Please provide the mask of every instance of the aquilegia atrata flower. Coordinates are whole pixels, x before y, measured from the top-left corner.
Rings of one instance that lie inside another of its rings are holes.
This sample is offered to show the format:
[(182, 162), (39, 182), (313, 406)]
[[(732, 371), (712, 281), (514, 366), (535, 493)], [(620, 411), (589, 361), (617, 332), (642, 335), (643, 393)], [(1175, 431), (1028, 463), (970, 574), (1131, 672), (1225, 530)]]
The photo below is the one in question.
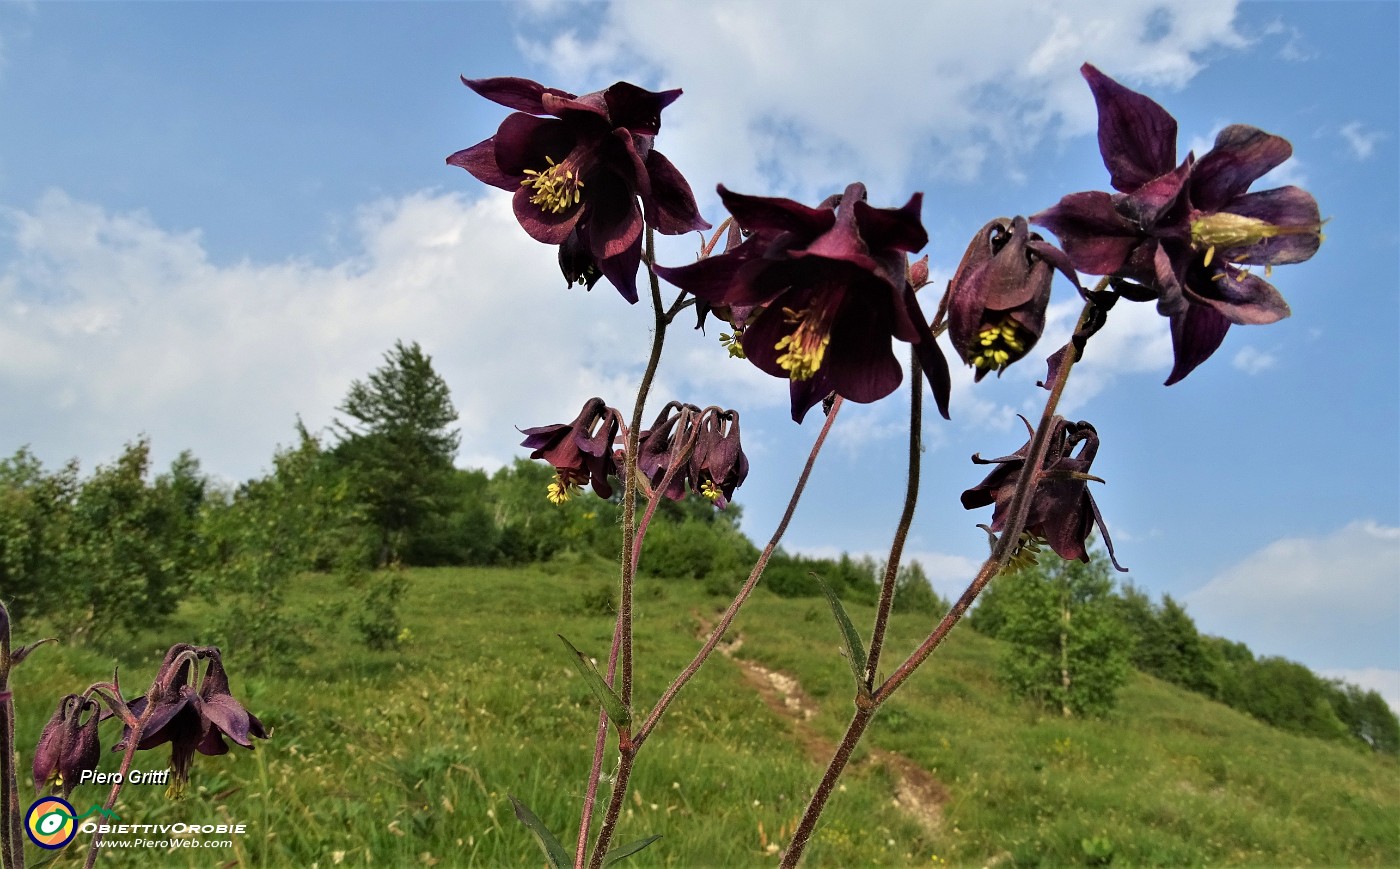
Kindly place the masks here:
[(527, 437), (520, 445), (533, 450), (528, 458), (546, 460), (556, 471), (556, 479), (549, 484), (546, 497), (556, 505), (565, 503), (580, 486), (589, 482), (600, 497), (607, 498), (613, 493), (609, 478), (618, 474), (613, 446), (622, 426), (621, 414), (615, 409), (607, 406), (601, 398), (588, 399), (573, 423), (551, 425), (520, 430)]
[(569, 283), (585, 283), (590, 289), (600, 275), (606, 277), (629, 302), (637, 302), (636, 277), (641, 257), (643, 221), (659, 233), (673, 235), (710, 227), (700, 216), (690, 186), (670, 161), (653, 148), (662, 110), (682, 94), (679, 89), (655, 93), (621, 81), (602, 91), (579, 96), (520, 78), (505, 77), (462, 81), (482, 97), (517, 111), (506, 118), (494, 136), (448, 157), (447, 162), (465, 169), (482, 182), (514, 193), (514, 212), (523, 229), (536, 241), (559, 246), (560, 269)]
[(1079, 286), (1066, 254), (1029, 230), (1025, 217), (995, 219), (983, 227), (971, 241), (948, 289), (948, 329), (954, 348), (965, 363), (976, 369), (975, 379), (980, 381), (990, 370), (1000, 372), (1029, 353), (1043, 333), (1054, 268), (1058, 268)]
[(659, 486), (669, 472), (671, 477), (661, 494), (673, 500), (680, 500), (685, 496), (687, 483), (692, 491), (708, 500), (720, 509), (726, 508), (736, 488), (744, 482), (748, 472), (748, 461), (741, 447), (738, 412), (712, 406), (703, 409), (672, 400), (663, 408), (650, 428), (640, 433), (638, 448), (638, 470), (653, 488)]
[[(224, 737), (247, 749), (253, 749), (250, 737), (268, 738), (263, 723), (232, 696), (219, 648), (178, 644), (168, 651), (153, 685), (154, 707), (144, 727), (137, 749), (144, 750), (171, 742), (172, 789), (178, 792), (188, 780), (195, 752), (210, 756), (222, 755), (230, 751)], [(207, 660), (205, 674), (197, 689), (189, 681), (199, 659)], [(132, 714), (141, 718), (149, 700), (141, 696), (128, 705)], [(129, 726), (114, 750), (125, 751), (130, 733)]]
[(1198, 160), (1192, 154), (1176, 165), (1176, 121), (1159, 104), (1111, 79), (1087, 63), (1080, 69), (1094, 94), (1099, 114), (1099, 146), (1116, 194), (1094, 191), (1071, 194), (1030, 220), (1053, 231), (1078, 271), (1113, 276), (1112, 287), (1137, 302), (1156, 298), (1159, 312), (1170, 319), (1176, 361), (1166, 384), (1177, 383), (1218, 348), (1231, 324), (1269, 324), (1289, 315), (1289, 307), (1275, 287), (1246, 268), (1302, 262), (1314, 255), (1321, 241), (1321, 219), (1315, 199), (1293, 185), (1249, 194), (1250, 184), (1291, 157), (1292, 147), (1286, 139), (1243, 124), (1222, 129), (1212, 149)]
[(915, 194), (903, 208), (875, 208), (867, 205), (864, 185), (854, 182), (824, 207), (811, 208), (788, 199), (746, 196), (718, 187), (723, 203), (750, 238), (730, 251), (681, 268), (656, 268), (659, 275), (717, 309), (745, 310), (746, 321), (731, 323), (742, 332), (742, 354), (766, 373), (790, 380), (792, 418), (800, 422), (807, 411), (833, 391), (851, 402), (873, 402), (891, 393), (902, 381), (902, 366), (892, 350), (891, 337), (914, 344), (942, 415), (947, 416), (949, 381), (946, 361), (938, 348), (908, 280), (908, 253), (925, 246), (928, 237), (920, 221), (921, 194)]
[[(1093, 426), (1086, 422), (1071, 423), (1056, 415), (1051, 422), (1053, 426), (1040, 480), (1034, 490), (1023, 533), (1033, 541), (1046, 541), (1060, 558), (1090, 561), (1085, 542), (1097, 524), (1115, 568), (1124, 570), (1115, 560), (1111, 540), (1087, 484), (1086, 478), (1098, 449), (1099, 438)], [(1030, 440), (1010, 456), (993, 459), (971, 458), (975, 463), (997, 465), (980, 484), (962, 493), (961, 502), (969, 510), (994, 504), (991, 531), (1001, 532), (1005, 527), (1011, 500), (1025, 466)]]
[(68, 694), (61, 699), (55, 712), (42, 731), (34, 752), (33, 763), (33, 779), (37, 792), (50, 785), (55, 786), (59, 794), (66, 800), (80, 782), (84, 773), (96, 770), (100, 762), (101, 750), (98, 732), (98, 725), (103, 716), (96, 700), (76, 694)]

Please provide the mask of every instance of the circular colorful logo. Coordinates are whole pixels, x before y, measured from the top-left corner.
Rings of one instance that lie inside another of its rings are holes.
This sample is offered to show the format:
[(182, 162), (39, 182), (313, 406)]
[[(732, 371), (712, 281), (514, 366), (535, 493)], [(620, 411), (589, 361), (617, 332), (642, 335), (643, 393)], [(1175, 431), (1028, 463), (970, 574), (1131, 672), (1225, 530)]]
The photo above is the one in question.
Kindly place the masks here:
[(65, 800), (55, 797), (47, 797), (37, 801), (31, 805), (26, 815), (25, 828), (29, 837), (38, 847), (48, 849), (58, 849), (68, 844), (76, 836), (77, 828), (74, 807)]

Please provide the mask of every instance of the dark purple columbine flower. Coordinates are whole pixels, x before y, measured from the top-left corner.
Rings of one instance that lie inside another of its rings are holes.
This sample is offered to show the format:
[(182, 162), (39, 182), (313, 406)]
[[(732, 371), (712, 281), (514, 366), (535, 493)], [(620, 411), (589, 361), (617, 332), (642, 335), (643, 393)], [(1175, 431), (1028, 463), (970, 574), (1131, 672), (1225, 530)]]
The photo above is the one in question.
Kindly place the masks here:
[[(1071, 423), (1058, 416), (1053, 419), (1053, 426), (1040, 480), (1033, 494), (1023, 533), (1033, 540), (1046, 541), (1060, 558), (1090, 561), (1085, 541), (1097, 525), (1115, 567), (1124, 570), (1116, 561), (1111, 540), (1087, 484), (1088, 474), (1099, 445), (1099, 438), (1093, 426), (1086, 422)], [(994, 459), (982, 459), (978, 454), (971, 457), (974, 463), (998, 465), (980, 484), (961, 493), (961, 503), (968, 510), (994, 504), (991, 530), (998, 533), (1005, 528), (1011, 500), (1022, 473), (1031, 444), (1030, 440), (1012, 455)]]
[(708, 408), (697, 423), (696, 446), (691, 458), (689, 482), (693, 490), (713, 503), (720, 509), (725, 509), (736, 488), (744, 482), (748, 472), (748, 462), (740, 443), (739, 415), (737, 411)]
[(36, 793), (60, 780), (64, 749), (70, 718), (76, 719), (80, 710), (81, 698), (79, 694), (66, 694), (60, 701), (54, 713), (42, 730), (33, 754), (33, 781)]
[(1025, 217), (995, 219), (983, 227), (971, 241), (949, 287), (947, 304), (949, 331), (953, 346), (965, 363), (976, 369), (975, 379), (980, 381), (990, 370), (1000, 372), (1029, 353), (1043, 333), (1054, 268), (1058, 268), (1078, 285), (1067, 255), (1029, 230)]
[(908, 279), (908, 253), (925, 246), (928, 237), (920, 221), (921, 194), (915, 194), (903, 208), (875, 208), (867, 205), (864, 185), (855, 182), (823, 208), (810, 208), (788, 199), (739, 195), (719, 186), (720, 197), (737, 222), (751, 236), (734, 249), (687, 266), (656, 269), (662, 277), (715, 308), (746, 310), (741, 339), (743, 354), (764, 372), (790, 380), (792, 418), (800, 423), (806, 412), (832, 392), (854, 402), (873, 402), (891, 393), (902, 382), (902, 367), (891, 348), (892, 337), (914, 345), (941, 412), (946, 418), (949, 384), (947, 364), (932, 335)]
[(548, 485), (547, 498), (556, 505), (565, 503), (579, 487), (590, 481), (595, 492), (605, 499), (613, 494), (609, 478), (618, 474), (613, 448), (613, 444), (622, 428), (622, 416), (617, 410), (607, 406), (601, 398), (588, 399), (573, 423), (521, 429), (526, 438), (520, 445), (532, 449), (530, 459), (543, 459), (556, 469), (556, 480)]
[(689, 184), (669, 160), (653, 148), (662, 110), (682, 94), (679, 89), (654, 93), (621, 81), (602, 91), (579, 96), (519, 78), (507, 77), (462, 81), (479, 95), (517, 111), (506, 118), (493, 137), (447, 157), (447, 163), (462, 167), (483, 183), (514, 192), (514, 212), (523, 229), (535, 240), (560, 247), (560, 267), (567, 281), (591, 286), (604, 275), (630, 303), (637, 302), (636, 275), (640, 263), (643, 223), (668, 236), (710, 227), (700, 216)]
[(671, 401), (661, 410), (652, 426), (639, 434), (637, 464), (639, 473), (654, 487), (659, 486), (669, 470), (675, 468), (662, 494), (673, 500), (681, 500), (685, 494), (689, 463), (694, 451), (694, 421), (700, 410), (695, 406)]
[[(263, 724), (232, 697), (219, 649), (179, 644), (169, 650), (153, 685), (155, 707), (145, 725), (137, 749), (146, 750), (169, 742), (172, 748), (171, 765), (174, 774), (172, 788), (178, 791), (187, 783), (195, 752), (208, 756), (222, 755), (230, 751), (224, 737), (245, 748), (252, 749), (251, 737), (269, 738)], [(190, 682), (190, 675), (198, 659), (208, 660), (204, 677), (197, 690)], [(145, 713), (148, 697), (139, 697), (129, 705), (131, 713), (139, 718)], [(125, 751), (131, 728), (125, 728), (121, 742), (113, 749)]]
[(640, 434), (638, 448), (638, 470), (653, 488), (660, 486), (669, 472), (670, 478), (661, 494), (673, 500), (683, 500), (688, 486), (694, 492), (722, 509), (726, 508), (736, 488), (744, 482), (748, 472), (748, 463), (740, 442), (738, 411), (709, 407), (704, 409), (672, 400), (664, 407), (651, 427)]
[(1094, 94), (1099, 113), (1099, 146), (1116, 194), (1093, 191), (1072, 194), (1030, 219), (1054, 232), (1079, 272), (1113, 276), (1113, 287), (1123, 295), (1138, 302), (1156, 298), (1159, 311), (1170, 319), (1176, 361), (1166, 384), (1181, 380), (1218, 348), (1231, 324), (1268, 324), (1289, 315), (1288, 304), (1271, 284), (1248, 271), (1248, 266), (1271, 266), (1306, 261), (1319, 249), (1322, 222), (1316, 201), (1309, 193), (1291, 186), (1249, 193), (1250, 184), (1291, 157), (1291, 145), (1285, 139), (1243, 124), (1222, 129), (1212, 149), (1197, 161), (1190, 153), (1179, 166), (1176, 162), (1176, 121), (1156, 102), (1117, 83), (1087, 63), (1080, 69)]

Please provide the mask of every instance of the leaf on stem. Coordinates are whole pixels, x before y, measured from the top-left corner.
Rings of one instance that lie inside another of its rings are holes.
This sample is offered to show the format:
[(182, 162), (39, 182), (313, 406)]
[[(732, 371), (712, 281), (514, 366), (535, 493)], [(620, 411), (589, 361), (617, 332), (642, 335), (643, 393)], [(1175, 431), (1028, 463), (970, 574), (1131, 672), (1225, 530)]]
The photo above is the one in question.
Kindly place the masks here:
[(581, 652), (562, 635), (556, 634), (573, 655), (572, 662), (587, 683), (590, 689), (605, 710), (609, 719), (619, 727), (625, 727), (631, 724), (630, 712), (619, 697), (607, 684), (590, 659)]
[(571, 858), (560, 842), (535, 814), (519, 800), (512, 795), (508, 794), (518, 820), (534, 833), (552, 869), (565, 869), (571, 865)]
[(662, 837), (658, 834), (649, 836), (617, 847), (609, 851), (603, 863), (603, 867), (608, 867), (640, 852)]
[(814, 572), (810, 574), (816, 580), (827, 599), (842, 635), (842, 650), (849, 663), (858, 691), (863, 695), (869, 694), (869, 690), (864, 681), (864, 674), (867, 664), (866, 656), (859, 635), (834, 590), (821, 576)]

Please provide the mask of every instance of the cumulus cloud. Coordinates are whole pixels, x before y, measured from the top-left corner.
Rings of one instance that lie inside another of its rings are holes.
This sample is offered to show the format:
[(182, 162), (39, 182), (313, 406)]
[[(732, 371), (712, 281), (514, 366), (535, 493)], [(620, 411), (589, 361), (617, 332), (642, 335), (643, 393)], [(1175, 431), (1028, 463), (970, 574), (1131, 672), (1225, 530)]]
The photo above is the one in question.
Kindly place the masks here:
[(1316, 666), (1353, 667), (1378, 661), (1400, 662), (1400, 528), (1358, 520), (1326, 536), (1285, 538), (1274, 542), (1223, 571), (1184, 598), (1202, 630), (1246, 642), (1257, 654), (1273, 654), (1313, 662)]
[[(265, 469), (275, 445), (290, 443), (298, 413), (314, 430), (327, 425), (352, 380), (367, 375), (397, 339), (420, 342), (451, 387), (462, 430), (461, 464), (492, 468), (517, 455), (515, 427), (566, 421), (591, 394), (629, 408), (651, 322), (644, 305), (628, 307), (605, 282), (590, 293), (566, 288), (549, 251), (521, 233), (504, 194), (473, 200), (457, 194), (420, 193), (367, 206), (357, 214), (353, 255), (324, 266), (303, 261), (212, 263), (198, 234), (163, 230), (142, 213), (114, 213), (53, 190), (29, 209), (0, 210), (0, 227), (14, 252), (0, 273), (0, 398), (9, 410), (0, 421), (0, 441), (11, 449), (28, 442), (51, 464), (78, 455), (87, 466), (118, 453), (122, 442), (146, 432), (161, 457), (189, 447), (210, 468), (237, 479)], [(751, 365), (685, 367), (667, 384), (677, 390), (713, 387), (719, 401), (753, 389)], [(697, 353), (698, 337), (679, 334), (674, 348), (682, 355)]]
[(922, 174), (971, 180), (991, 170), (1014, 174), (1018, 159), (1054, 131), (1082, 133), (1092, 129), (1095, 111), (1076, 69), (1086, 58), (1133, 85), (1169, 89), (1182, 87), (1200, 69), (1202, 56), (1219, 48), (1245, 45), (1234, 29), (1234, 3), (1076, 2), (1006, 5), (898, 2), (877, 4), (810, 3), (795, 15), (791, 6), (724, 0), (700, 5), (634, 0), (614, 0), (603, 9), (589, 8), (589, 25), (531, 35), (520, 42), (529, 57), (553, 70), (560, 80), (602, 83), (625, 77), (672, 87), (706, 81), (667, 113), (667, 151), (699, 178), (720, 178), (737, 190), (763, 185), (802, 198), (844, 184), (854, 169), (869, 182), (875, 200), (917, 168)]

